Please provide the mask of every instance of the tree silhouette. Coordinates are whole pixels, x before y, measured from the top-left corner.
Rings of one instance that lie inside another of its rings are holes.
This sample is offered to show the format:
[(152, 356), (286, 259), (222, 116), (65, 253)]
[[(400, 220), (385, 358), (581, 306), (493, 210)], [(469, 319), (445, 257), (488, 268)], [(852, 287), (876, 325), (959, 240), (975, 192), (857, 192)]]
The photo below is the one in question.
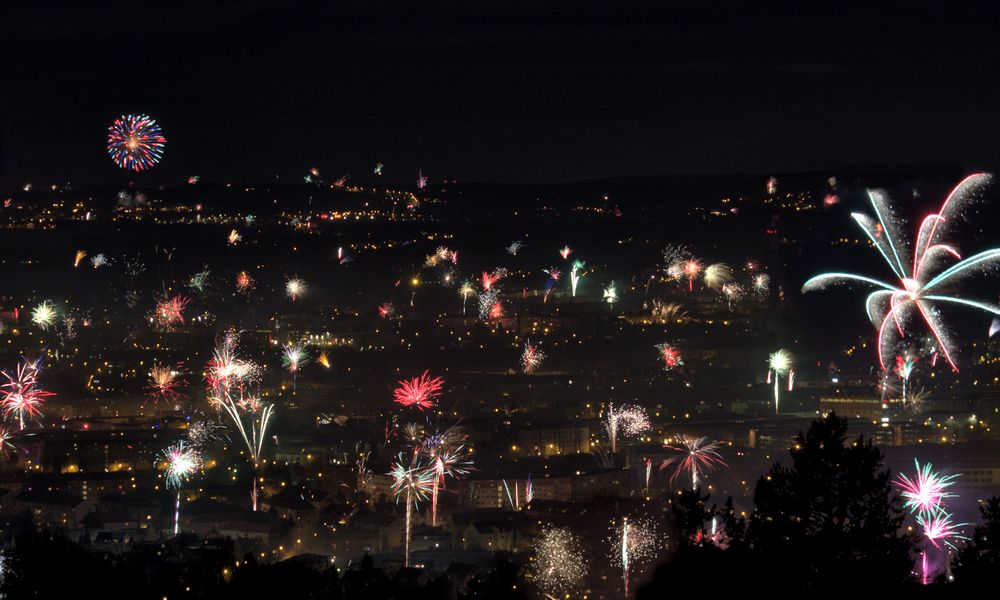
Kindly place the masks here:
[(995, 584), (997, 574), (1000, 573), (1000, 497), (995, 496), (982, 503), (980, 511), (983, 522), (975, 528), (974, 532), (967, 544), (960, 552), (954, 569), (955, 581), (963, 586), (970, 586), (978, 589)]
[[(755, 511), (749, 523), (738, 516), (730, 498), (722, 508), (708, 507), (709, 497), (685, 491), (672, 499), (673, 535), (671, 551), (665, 563), (656, 568), (652, 581), (638, 590), (637, 600), (652, 600), (685, 593), (703, 593), (708, 588), (716, 596), (743, 596), (755, 589), (770, 594), (792, 593), (807, 589), (824, 594), (847, 590), (904, 589), (917, 584), (910, 578), (914, 540), (901, 532), (904, 515), (901, 502), (892, 487), (890, 473), (884, 469), (881, 452), (865, 439), (847, 440), (847, 422), (833, 414), (812, 424), (806, 434), (799, 433), (791, 450), (791, 466), (774, 465), (758, 482), (754, 494)], [(714, 536), (709, 524), (716, 519)]]
[(860, 437), (852, 441), (846, 440), (847, 422), (831, 413), (826, 419), (813, 422), (805, 435), (799, 434), (791, 450), (792, 466), (786, 467), (776, 464), (757, 484), (754, 497), (755, 511), (748, 530), (747, 542), (756, 558), (757, 567), (778, 585), (794, 588), (809, 587), (826, 591), (845, 588), (868, 589), (891, 586), (907, 582), (911, 573), (913, 540), (900, 533), (904, 515), (900, 499), (891, 486), (891, 475), (883, 466), (883, 455), (871, 442)]

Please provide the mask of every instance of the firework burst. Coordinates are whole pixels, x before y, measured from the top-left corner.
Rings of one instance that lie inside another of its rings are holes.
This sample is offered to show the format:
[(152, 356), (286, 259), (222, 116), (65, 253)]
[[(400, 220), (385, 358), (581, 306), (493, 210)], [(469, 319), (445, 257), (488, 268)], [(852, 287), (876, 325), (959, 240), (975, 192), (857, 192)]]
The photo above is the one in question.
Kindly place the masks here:
[(183, 386), (184, 382), (180, 377), (182, 373), (180, 366), (172, 367), (164, 365), (154, 364), (149, 371), (149, 381), (147, 387), (149, 397), (155, 402), (159, 400), (172, 403), (176, 402), (181, 397), (180, 390)]
[(183, 440), (165, 449), (162, 455), (162, 459), (165, 465), (164, 477), (167, 488), (178, 488), (201, 467), (201, 456), (196, 448), (190, 445), (186, 445)]
[(525, 344), (521, 357), (521, 361), (522, 369), (525, 374), (529, 374), (534, 373), (537, 368), (541, 365), (545, 358), (545, 354), (535, 345), (531, 344), (529, 339)]
[(681, 265), (681, 274), (688, 279), (689, 287), (689, 291), (693, 291), (693, 282), (703, 268), (701, 262), (695, 258), (690, 258)]
[(39, 361), (29, 361), (22, 359), (13, 374), (6, 372), (1, 373), (8, 381), (0, 386), (0, 406), (5, 416), (16, 415), (21, 430), (25, 429), (27, 419), (40, 416), (42, 406), (48, 397), (56, 394), (40, 389), (38, 382), (38, 377), (40, 373)]
[(915, 458), (916, 473), (912, 480), (904, 474), (899, 474), (893, 484), (901, 490), (900, 496), (905, 500), (904, 506), (913, 513), (928, 515), (942, 510), (942, 501), (946, 498), (957, 497), (946, 489), (953, 485), (958, 475), (942, 476), (933, 470), (931, 463), (925, 463), (922, 467)]
[(534, 544), (534, 555), (531, 565), (531, 574), (548, 597), (561, 597), (582, 584), (588, 572), (584, 548), (581, 538), (568, 528), (544, 527)]
[(672, 483), (682, 474), (690, 475), (692, 487), (692, 491), (697, 492), (701, 474), (727, 466), (718, 450), (723, 445), (719, 442), (711, 442), (705, 437), (698, 438), (679, 435), (677, 439), (677, 444), (665, 447), (679, 454), (665, 460), (660, 464), (660, 471), (672, 465), (674, 465), (674, 471), (670, 479)]
[(671, 344), (665, 342), (655, 346), (659, 354), (660, 359), (663, 365), (663, 370), (669, 372), (680, 366), (684, 366), (682, 356), (679, 350)]
[(440, 396), (445, 381), (440, 377), (431, 378), (426, 370), (420, 377), (399, 381), (398, 386), (394, 392), (394, 401), (406, 407), (415, 407), (421, 410), (429, 409), (435, 406), (436, 402), (435, 398)]
[(498, 288), (493, 288), (478, 294), (479, 316), (484, 321), (498, 318), (503, 315), (503, 306), (500, 299), (500, 292)]
[(462, 314), (466, 315), (466, 304), (469, 297), (476, 294), (475, 288), (470, 281), (463, 281), (458, 290), (459, 294), (462, 298)]
[(307, 365), (310, 358), (305, 346), (304, 342), (300, 341), (293, 344), (290, 343), (284, 347), (282, 357), (282, 365), (293, 375), (293, 393), (296, 387), (297, 375), (301, 367)]
[(166, 140), (157, 122), (146, 115), (125, 115), (114, 121), (108, 129), (107, 149), (113, 161), (120, 167), (127, 170), (142, 171), (155, 165), (161, 159)]
[(199, 293), (204, 293), (206, 290), (209, 283), (210, 273), (207, 269), (193, 275), (189, 280), (187, 287)]
[(393, 481), (392, 487), (398, 501), (401, 496), (405, 496), (406, 508), (406, 515), (404, 539), (404, 566), (409, 566), (411, 523), (413, 509), (417, 507), (419, 502), (426, 499), (433, 489), (437, 474), (434, 468), (419, 461), (405, 461), (401, 452), (389, 473)]
[(307, 293), (308, 287), (304, 280), (296, 277), (289, 279), (286, 283), (285, 289), (287, 297), (293, 301), (297, 301)]
[(188, 299), (180, 295), (162, 298), (154, 310), (153, 321), (157, 326), (163, 329), (168, 329), (180, 324), (184, 324), (185, 320), (183, 316), (183, 312), (189, 302)]
[(620, 434), (626, 437), (637, 437), (651, 428), (650, 421), (644, 408), (633, 405), (623, 405), (616, 408), (613, 404), (609, 404), (603, 423), (608, 436), (612, 453), (617, 452), (617, 440)]
[(731, 282), (733, 278), (732, 268), (723, 263), (716, 263), (710, 265), (703, 270), (703, 280), (706, 287), (712, 290), (721, 290), (723, 286)]
[(657, 532), (653, 523), (644, 519), (623, 517), (621, 521), (613, 527), (608, 539), (611, 561), (618, 563), (622, 571), (623, 582), (626, 599), (629, 595), (630, 580), (633, 570), (648, 562), (655, 556), (657, 549)]
[(180, 492), (180, 488), (185, 480), (192, 476), (201, 466), (201, 456), (197, 449), (187, 445), (181, 441), (165, 449), (162, 458), (166, 466), (164, 476), (167, 489), (176, 488), (177, 492), (175, 507), (174, 535), (179, 534)]
[(779, 382), (782, 377), (787, 376), (789, 392), (792, 388), (794, 379), (794, 370), (792, 367), (792, 357), (790, 353), (784, 349), (781, 349), (769, 355), (768, 362), (768, 369), (767, 383), (770, 384), (773, 377), (774, 389), (775, 412), (777, 415), (779, 410), (780, 388)]
[[(941, 317), (940, 305), (959, 305), (1000, 316), (1000, 307), (945, 292), (946, 288), (973, 274), (995, 266), (1000, 258), (1000, 249), (991, 249), (963, 259), (955, 247), (938, 241), (953, 221), (957, 220), (964, 203), (981, 192), (991, 178), (987, 173), (970, 175), (959, 183), (946, 198), (938, 212), (925, 217), (918, 228), (912, 252), (906, 246), (900, 232), (902, 224), (892, 213), (888, 199), (882, 192), (871, 190), (867, 193), (877, 219), (856, 212), (852, 216), (888, 265), (899, 283), (895, 285), (865, 276), (839, 272), (821, 274), (806, 281), (801, 290), (806, 292), (841, 283), (859, 283), (880, 288), (868, 295), (865, 303), (867, 315), (877, 330), (877, 345), (879, 361), (883, 370), (888, 371), (885, 358), (896, 339), (906, 338), (910, 321), (917, 315), (935, 339), (937, 347), (954, 371), (958, 369), (953, 357), (956, 345), (947, 332)], [(954, 261), (951, 266), (941, 269), (948, 261)]]
[(618, 293), (616, 285), (614, 282), (611, 282), (603, 291), (602, 299), (609, 304), (609, 306), (613, 307), (614, 303), (618, 301)]
[(54, 325), (57, 318), (57, 312), (54, 306), (49, 301), (44, 301), (38, 305), (32, 310), (31, 317), (31, 322), (43, 330), (48, 330)]
[(255, 283), (252, 277), (245, 271), (240, 271), (237, 275), (235, 281), (235, 285), (237, 293), (244, 293), (253, 289)]

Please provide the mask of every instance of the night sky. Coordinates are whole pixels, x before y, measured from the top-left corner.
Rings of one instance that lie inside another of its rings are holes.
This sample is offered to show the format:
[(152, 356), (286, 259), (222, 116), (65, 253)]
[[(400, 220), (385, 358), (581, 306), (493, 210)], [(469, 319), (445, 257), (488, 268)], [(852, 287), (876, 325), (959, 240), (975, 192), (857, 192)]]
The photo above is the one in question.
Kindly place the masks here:
[[(356, 181), (370, 181), (373, 164), (383, 161), (387, 180), (412, 183), (419, 167), (436, 183), (443, 179), (522, 182), (563, 181), (612, 176), (720, 172), (784, 172), (835, 168), (840, 165), (954, 161), (968, 168), (990, 166), (1000, 159), (1000, 58), (996, 40), (999, 9), (992, 3), (929, 2), (597, 1), (525, 0), (195, 1), (144, 3), (30, 2), (4, 7), (0, 24), (3, 81), (0, 114), (0, 190), (33, 183), (179, 183), (194, 173), (209, 181), (298, 181), (314, 165), (330, 180), (349, 172)], [(104, 150), (106, 127), (119, 113), (147, 113), (159, 121), (169, 142), (163, 160), (154, 171), (134, 178), (111, 163)]]

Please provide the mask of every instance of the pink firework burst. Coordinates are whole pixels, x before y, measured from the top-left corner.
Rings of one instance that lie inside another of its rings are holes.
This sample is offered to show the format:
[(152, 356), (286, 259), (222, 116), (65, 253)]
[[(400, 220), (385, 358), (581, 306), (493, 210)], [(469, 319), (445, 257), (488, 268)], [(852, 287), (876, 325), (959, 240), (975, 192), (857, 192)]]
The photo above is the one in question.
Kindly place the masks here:
[(417, 408), (423, 410), (435, 407), (435, 398), (440, 396), (445, 381), (440, 377), (431, 378), (427, 370), (419, 377), (400, 381), (398, 386), (394, 392), (394, 401), (404, 406)]
[(903, 474), (899, 474), (894, 482), (895, 486), (901, 490), (901, 495), (905, 502), (904, 506), (912, 512), (922, 515), (931, 515), (941, 510), (942, 500), (956, 496), (947, 491), (947, 487), (953, 486), (958, 475), (943, 476), (932, 470), (932, 465), (926, 462), (922, 467), (915, 458), (916, 474), (912, 480)]
[(176, 325), (185, 323), (183, 312), (187, 305), (189, 300), (180, 295), (162, 299), (157, 305), (154, 314), (154, 320), (157, 325), (163, 328), (168, 328)]
[(672, 483), (682, 474), (689, 474), (691, 478), (693, 491), (697, 491), (699, 482), (699, 475), (716, 469), (728, 466), (718, 451), (722, 444), (718, 442), (711, 442), (705, 437), (697, 438), (679, 435), (677, 444), (665, 447), (676, 452), (677, 456), (664, 460), (660, 466), (660, 471), (671, 465), (675, 465), (674, 472), (670, 479)]
[(961, 527), (966, 526), (966, 523), (954, 523), (950, 514), (943, 510), (940, 510), (928, 515), (917, 515), (917, 523), (922, 527), (924, 535), (931, 543), (934, 547), (940, 549), (942, 545), (952, 549), (956, 548), (951, 541), (955, 539), (969, 539), (961, 533)]

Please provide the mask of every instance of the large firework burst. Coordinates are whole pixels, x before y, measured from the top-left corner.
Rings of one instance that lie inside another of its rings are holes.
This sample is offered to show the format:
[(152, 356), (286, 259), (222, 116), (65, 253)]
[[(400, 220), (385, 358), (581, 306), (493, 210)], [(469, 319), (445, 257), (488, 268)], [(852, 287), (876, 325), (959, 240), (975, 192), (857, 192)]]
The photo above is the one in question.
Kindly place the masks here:
[[(937, 347), (954, 370), (958, 370), (954, 359), (955, 343), (946, 331), (939, 305), (960, 305), (1000, 316), (1000, 307), (945, 292), (947, 288), (969, 275), (995, 265), (1000, 257), (1000, 249), (991, 249), (963, 259), (955, 246), (938, 241), (959, 214), (964, 203), (979, 193), (991, 179), (990, 174), (980, 173), (965, 178), (948, 195), (938, 211), (925, 217), (919, 225), (912, 251), (907, 247), (900, 231), (903, 223), (893, 215), (887, 197), (881, 191), (869, 190), (868, 195), (876, 215), (875, 219), (860, 213), (851, 215), (888, 265), (899, 283), (895, 285), (862, 275), (839, 272), (821, 274), (806, 281), (802, 289), (806, 292), (841, 283), (859, 283), (880, 288), (868, 295), (865, 303), (867, 315), (877, 330), (878, 359), (883, 370), (887, 370), (885, 359), (896, 340), (906, 337), (910, 321), (919, 316), (936, 340)], [(956, 261), (946, 268), (941, 268), (950, 261)]]

